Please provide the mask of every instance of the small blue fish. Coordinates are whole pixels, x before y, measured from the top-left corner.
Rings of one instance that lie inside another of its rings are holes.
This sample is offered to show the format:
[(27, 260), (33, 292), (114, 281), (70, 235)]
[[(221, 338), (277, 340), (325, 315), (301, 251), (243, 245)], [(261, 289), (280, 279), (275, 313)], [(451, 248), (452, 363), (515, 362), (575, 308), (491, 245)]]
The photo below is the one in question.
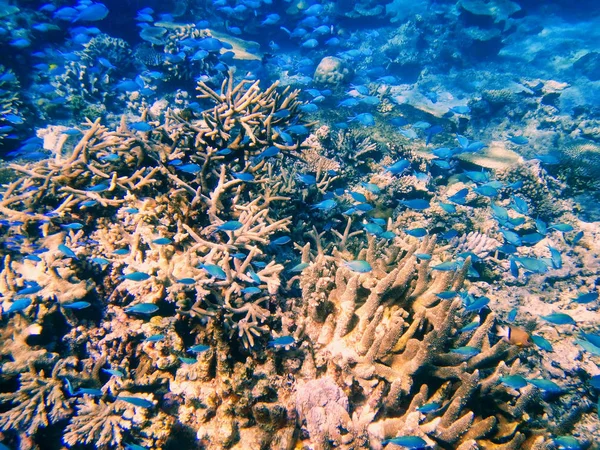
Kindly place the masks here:
[(553, 348), (550, 342), (541, 336), (537, 335), (531, 335), (531, 338), (534, 344), (543, 350), (550, 352), (552, 352)]
[(180, 279), (175, 280), (179, 283), (186, 285), (194, 285), (196, 282), (197, 281), (193, 278), (183, 278), (181, 279)]
[(124, 279), (138, 282), (148, 280), (151, 276), (143, 272), (133, 272), (123, 276)]
[(17, 291), (17, 295), (31, 295), (36, 293), (42, 290), (43, 289), (40, 285), (35, 282), (27, 282), (28, 286), (24, 288)]
[(75, 223), (64, 224), (60, 225), (63, 229), (74, 230), (79, 230), (83, 228), (83, 225), (80, 223), (73, 222)]
[(66, 256), (70, 258), (77, 259), (78, 259), (74, 251), (70, 249), (70, 248), (63, 244), (59, 244), (58, 246), (58, 250)]
[(557, 446), (561, 450), (583, 450), (584, 446), (575, 438), (572, 436), (559, 436), (553, 439), (553, 444)]
[(455, 270), (458, 266), (458, 263), (455, 261), (446, 261), (430, 268), (433, 270), (446, 271), (451, 271)]
[(367, 261), (361, 260), (356, 260), (352, 261), (348, 261), (344, 262), (344, 266), (345, 266), (349, 269), (354, 272), (361, 273), (367, 273), (372, 271), (372, 267), (371, 266)]
[(417, 210), (421, 211), (426, 209), (430, 207), (430, 203), (429, 200), (421, 199), (413, 199), (411, 200), (400, 200), (400, 203), (408, 208)]
[(579, 296), (574, 299), (573, 299), (576, 303), (585, 304), (590, 303), (598, 299), (600, 297), (599, 296), (598, 292), (591, 292), (587, 293), (581, 294)]
[(519, 389), (524, 388), (527, 384), (527, 380), (523, 377), (519, 375), (513, 375), (511, 376), (502, 376), (498, 379), (501, 383), (513, 389)]
[(252, 295), (260, 293), (263, 291), (259, 288), (254, 286), (249, 286), (251, 287), (247, 287), (241, 290), (242, 293)]
[(456, 212), (456, 207), (453, 205), (449, 203), (439, 202), (439, 206), (446, 212), (450, 214), (452, 214)]
[(152, 335), (145, 339), (145, 341), (150, 342), (157, 342), (162, 340), (166, 337), (165, 336), (164, 334), (155, 334), (157, 335)]
[(556, 394), (563, 392), (563, 389), (557, 384), (550, 380), (539, 378), (537, 379), (526, 379), (529, 383), (537, 387), (541, 390), (549, 393)]
[(91, 260), (92, 262), (98, 264), (102, 266), (110, 264), (110, 261), (104, 258), (98, 257), (95, 257), (91, 258)]
[(583, 237), (584, 236), (584, 232), (582, 231), (580, 231), (576, 233), (576, 234), (573, 238), (570, 243), (571, 246), (575, 246)]
[(233, 220), (234, 221), (229, 221), (222, 224), (216, 227), (218, 229), (216, 230), (225, 231), (235, 231), (243, 227), (243, 225), (241, 222)]
[(587, 340), (585, 340), (575, 339), (574, 342), (581, 346), (585, 350), (595, 356), (600, 356), (600, 347), (599, 347), (595, 345), (591, 342)]
[(514, 308), (510, 310), (507, 316), (507, 321), (510, 322), (514, 322), (518, 313), (518, 309)]
[(311, 264), (308, 263), (300, 263), (296, 265), (288, 270), (288, 272), (293, 273), (299, 273), (301, 272)]
[(150, 408), (154, 406), (153, 402), (150, 401), (144, 398), (129, 396), (117, 396), (115, 400), (119, 400), (124, 401), (138, 407), (146, 408)]
[(200, 267), (203, 269), (210, 275), (217, 279), (227, 280), (227, 276), (224, 270), (220, 267), (216, 265), (212, 264), (200, 264)]
[(367, 231), (367, 233), (371, 234), (375, 236), (379, 236), (384, 230), (378, 225), (374, 223), (365, 223), (367, 224), (363, 224), (363, 228)]
[(438, 298), (446, 300), (454, 298), (458, 295), (458, 293), (454, 291), (444, 291), (437, 294), (436, 295)]
[[(556, 249), (548, 245), (548, 248), (550, 252), (551, 264), (554, 269), (558, 269), (562, 268), (562, 257), (560, 252)], [(579, 301), (576, 298), (575, 301)]]
[(148, 315), (152, 314), (160, 309), (157, 305), (150, 303), (140, 303), (124, 309), (126, 313), (128, 313)]
[(292, 239), (288, 236), (282, 236), (270, 242), (270, 245), (284, 245), (290, 242), (291, 240)]
[(153, 129), (152, 126), (145, 122), (135, 122), (135, 123), (128, 124), (130, 128), (136, 131), (145, 132), (151, 131)]
[(189, 164), (185, 164), (177, 166), (176, 167), (177, 169), (183, 172), (191, 174), (196, 174), (200, 172), (201, 168), (198, 164), (192, 163), (187, 163)]
[(209, 350), (210, 348), (211, 347), (202, 344), (198, 344), (189, 348), (188, 351), (192, 353), (200, 354), (205, 352)]
[(458, 354), (462, 356), (472, 357), (480, 353), (480, 349), (470, 346), (463, 346), (453, 349), (452, 348), (449, 352)]
[(581, 336), (588, 341), (594, 344), (595, 346), (600, 347), (600, 335), (591, 333), (587, 333), (583, 332), (582, 331)]
[(172, 243), (172, 240), (168, 238), (164, 237), (159, 238), (155, 239), (151, 242), (157, 245), (167, 245)]
[(405, 230), (406, 233), (411, 236), (419, 238), (423, 237), (427, 235), (427, 230), (424, 228), (415, 228), (413, 229)]
[(553, 224), (548, 227), (549, 229), (553, 229), (558, 231), (561, 232), (569, 232), (574, 230), (574, 227), (568, 224), (560, 223), (556, 223), (558, 224)]
[(94, 388), (81, 388), (72, 395), (78, 396), (76, 395), (89, 395), (95, 397), (100, 397), (104, 395), (104, 393), (102, 390)]
[(416, 410), (424, 414), (428, 414), (433, 413), (439, 410), (442, 406), (442, 404), (438, 402), (431, 402), (420, 406), (416, 408)]
[(240, 180), (245, 182), (249, 182), (254, 181), (255, 178), (253, 174), (245, 172), (232, 172), (232, 175), (236, 178)]
[(409, 161), (405, 159), (401, 159), (392, 165), (385, 168), (386, 171), (388, 171), (394, 175), (397, 175), (402, 173), (411, 166)]
[(464, 188), (449, 197), (448, 196), (448, 200), (460, 205), (464, 205), (466, 202), (466, 198), (469, 192), (468, 189)]
[(360, 202), (367, 202), (367, 198), (364, 195), (364, 194), (356, 192), (349, 192), (349, 193), (355, 201)]
[(281, 336), (279, 337), (269, 341), (268, 344), (269, 347), (278, 348), (287, 347), (292, 345), (296, 342), (294, 338), (291, 336)]
[(108, 183), (102, 182), (96, 185), (90, 186), (87, 190), (91, 192), (96, 192), (96, 193), (105, 191), (109, 189), (109, 187)]
[(467, 312), (479, 311), (488, 305), (490, 301), (490, 299), (484, 296), (483, 296), (470, 303), (464, 307), (466, 313)]
[(195, 364), (197, 361), (197, 359), (193, 358), (183, 357), (179, 357), (179, 360), (185, 364)]
[(423, 260), (431, 260), (432, 256), (430, 254), (422, 253), (415, 253), (415, 255), (418, 259)]
[(111, 376), (115, 376), (119, 378), (123, 378), (125, 375), (122, 371), (114, 369), (104, 369), (103, 367), (102, 371), (111, 375)]
[(527, 203), (523, 198), (515, 196), (512, 196), (512, 202), (510, 206), (513, 209), (517, 212), (521, 214), (526, 215), (529, 213), (529, 207)]
[(6, 312), (9, 314), (11, 313), (20, 312), (27, 308), (28, 307), (32, 304), (32, 300), (29, 298), (25, 298), (23, 299), (19, 299), (14, 301), (10, 306)]
[(565, 325), (567, 324), (572, 325), (576, 324), (575, 320), (569, 315), (564, 313), (554, 313), (545, 316), (541, 316), (541, 318), (553, 324), (560, 325)]
[(333, 209), (337, 206), (337, 202), (335, 200), (331, 199), (327, 199), (316, 204), (312, 205), (312, 209), (329, 210)]
[(386, 439), (382, 441), (382, 445), (385, 446), (389, 444), (392, 444), (404, 447), (408, 449), (417, 450), (424, 449), (429, 447), (425, 440), (418, 436), (401, 436), (390, 439)]
[(480, 322), (479, 317), (476, 317), (476, 319), (463, 327), (459, 329), (459, 333), (463, 333), (472, 331), (478, 328), (480, 324)]
[(62, 307), (68, 309), (72, 309), (79, 310), (87, 308), (92, 304), (86, 301), (77, 301), (72, 303), (66, 304), (61, 304)]
[(123, 210), (123, 211), (129, 214), (136, 214), (140, 211), (136, 208), (127, 208)]

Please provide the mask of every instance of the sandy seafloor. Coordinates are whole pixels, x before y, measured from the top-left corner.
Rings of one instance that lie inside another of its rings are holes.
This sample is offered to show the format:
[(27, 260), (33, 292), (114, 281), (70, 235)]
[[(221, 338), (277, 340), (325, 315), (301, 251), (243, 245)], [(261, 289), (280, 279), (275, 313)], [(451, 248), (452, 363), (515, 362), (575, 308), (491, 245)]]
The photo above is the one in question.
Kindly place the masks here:
[(434, 449), (600, 449), (600, 341), (598, 303), (600, 276), (600, 51), (600, 8), (594, 3), (469, 0), (429, 2), (223, 0), (211, 2), (0, 2), (0, 245), (0, 448), (19, 449), (223, 449), (429, 448)]

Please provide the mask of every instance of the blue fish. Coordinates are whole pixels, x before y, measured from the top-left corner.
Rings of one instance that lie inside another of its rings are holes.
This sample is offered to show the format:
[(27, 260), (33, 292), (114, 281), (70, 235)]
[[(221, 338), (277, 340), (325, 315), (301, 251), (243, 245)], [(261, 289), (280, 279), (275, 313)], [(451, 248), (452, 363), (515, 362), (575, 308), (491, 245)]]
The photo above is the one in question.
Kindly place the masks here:
[(372, 268), (370, 264), (366, 261), (362, 260), (356, 260), (352, 261), (348, 261), (344, 262), (344, 266), (345, 266), (349, 269), (354, 272), (361, 273), (366, 273), (371, 272)]
[(133, 272), (123, 276), (124, 279), (138, 282), (148, 280), (151, 276), (146, 273), (142, 272)]
[(397, 175), (402, 173), (411, 166), (409, 161), (405, 159), (401, 159), (395, 163), (390, 166), (386, 167), (385, 166), (385, 170), (393, 174), (393, 175)]
[(316, 204), (312, 205), (312, 209), (330, 210), (336, 207), (337, 206), (337, 202), (335, 200), (331, 199), (327, 199), (320, 202)]
[(420, 406), (416, 408), (416, 410), (424, 414), (428, 414), (433, 413), (440, 410), (442, 406), (442, 404), (438, 402), (431, 402)]
[(590, 303), (598, 299), (599, 296), (598, 292), (590, 292), (588, 293), (580, 294), (579, 296), (574, 299), (573, 299), (576, 303), (585, 304)]
[(139, 314), (148, 315), (152, 314), (160, 309), (157, 305), (150, 303), (140, 303), (124, 309), (126, 313)]
[(255, 178), (253, 174), (244, 172), (243, 173), (239, 172), (232, 172), (232, 175), (236, 178), (240, 180), (245, 182), (249, 182), (254, 181)]
[(164, 237), (159, 238), (155, 239), (151, 242), (157, 245), (167, 245), (172, 243), (172, 240), (168, 238)]
[(92, 304), (86, 301), (76, 301), (76, 302), (65, 304), (61, 304), (62, 307), (68, 309), (72, 309), (79, 310), (87, 308)]
[(511, 376), (502, 376), (498, 379), (501, 383), (513, 389), (519, 389), (524, 388), (527, 384), (527, 380), (523, 377), (519, 375), (513, 375)]
[(192, 163), (187, 163), (189, 164), (185, 164), (177, 166), (176, 167), (177, 169), (183, 172), (191, 174), (196, 174), (200, 172), (201, 168), (198, 164)]
[(531, 335), (531, 338), (534, 344), (543, 350), (550, 352), (552, 352), (553, 348), (550, 342), (541, 336), (537, 335)]
[(203, 269), (210, 275), (217, 279), (227, 280), (227, 276), (224, 270), (220, 267), (216, 265), (212, 264), (200, 264), (200, 267)]
[(463, 188), (448, 198), (448, 200), (460, 205), (464, 205), (466, 201), (466, 198), (469, 192), (467, 188)]
[(447, 261), (439, 264), (430, 268), (433, 270), (446, 271), (451, 271), (455, 270), (458, 266), (458, 263), (455, 261)]
[(63, 244), (59, 244), (58, 246), (58, 250), (66, 256), (70, 258), (77, 259), (78, 259), (74, 251), (70, 249), (70, 248)]
[(385, 446), (389, 444), (392, 444), (404, 447), (408, 449), (417, 450), (428, 448), (429, 446), (425, 440), (418, 436), (401, 436), (388, 439), (382, 440), (382, 445)]
[(484, 296), (479, 298), (465, 306), (464, 305), (465, 312), (468, 312), (479, 311), (488, 305), (490, 301), (490, 299)]
[(136, 131), (145, 132), (151, 131), (153, 129), (152, 126), (145, 122), (135, 122), (130, 124), (129, 125), (130, 128)]
[(42, 290), (43, 288), (36, 282), (27, 282), (27, 287), (24, 288), (17, 291), (17, 295), (31, 295), (36, 293)]
[(100, 3), (93, 3), (81, 11), (73, 20), (73, 22), (82, 21), (98, 21), (103, 19), (109, 14), (109, 10), (104, 4)]
[(288, 270), (288, 272), (293, 273), (299, 273), (301, 272), (311, 264), (308, 263), (300, 263), (296, 265)]
[(560, 232), (569, 232), (574, 230), (573, 226), (572, 226), (568, 224), (561, 223), (557, 223), (559, 224), (552, 224), (547, 228), (556, 230)]
[(284, 245), (290, 242), (291, 240), (292, 239), (288, 236), (282, 236), (270, 242), (270, 245)]
[(458, 293), (454, 291), (444, 291), (437, 294), (436, 295), (438, 298), (446, 300), (454, 298), (458, 295)]
[(210, 348), (211, 347), (202, 344), (198, 344), (189, 348), (188, 351), (192, 353), (200, 354), (205, 352), (209, 350)]
[(237, 221), (233, 220), (235, 221), (229, 221), (222, 224), (216, 227), (217, 230), (222, 231), (235, 231), (243, 227), (243, 225), (241, 222)]
[(29, 298), (24, 298), (22, 299), (14, 300), (6, 312), (9, 314), (11, 313), (20, 312), (24, 310), (32, 304), (32, 300)]
[(111, 375), (111, 376), (115, 376), (119, 378), (123, 378), (125, 375), (122, 371), (115, 369), (104, 369), (103, 367), (102, 371)]
[(408, 208), (417, 210), (421, 211), (426, 209), (430, 207), (430, 203), (429, 200), (421, 199), (413, 199), (411, 200), (400, 200), (400, 203)]
[(480, 349), (470, 346), (463, 346), (453, 349), (452, 348), (449, 352), (458, 354), (462, 356), (472, 357), (480, 353)]
[(554, 313), (545, 316), (541, 316), (541, 318), (553, 324), (560, 325), (575, 325), (576, 323), (574, 319), (569, 315), (565, 313)]
[(561, 450), (583, 450), (584, 448), (583, 444), (578, 440), (572, 436), (557, 436), (552, 440), (554, 445)]
[(556, 394), (563, 392), (563, 389), (557, 384), (550, 380), (539, 378), (537, 379), (526, 379), (529, 383), (537, 387), (541, 390), (549, 393)]
[(196, 282), (197, 281), (193, 278), (182, 278), (176, 280), (177, 282), (186, 285), (194, 285)]
[(269, 347), (278, 348), (287, 347), (296, 343), (295, 339), (291, 336), (281, 336), (279, 337), (269, 341), (268, 344)]
[(146, 408), (150, 408), (154, 406), (153, 402), (150, 401), (144, 398), (137, 397), (131, 396), (117, 396), (115, 400), (119, 400), (124, 401), (138, 407)]
[(60, 226), (65, 229), (72, 230), (79, 230), (83, 228), (83, 224), (79, 223), (74, 222), (74, 223), (65, 224), (61, 224)]
[(166, 337), (165, 336), (164, 334), (155, 334), (157, 335), (152, 335), (145, 339), (145, 341), (150, 342), (157, 342), (162, 340)]

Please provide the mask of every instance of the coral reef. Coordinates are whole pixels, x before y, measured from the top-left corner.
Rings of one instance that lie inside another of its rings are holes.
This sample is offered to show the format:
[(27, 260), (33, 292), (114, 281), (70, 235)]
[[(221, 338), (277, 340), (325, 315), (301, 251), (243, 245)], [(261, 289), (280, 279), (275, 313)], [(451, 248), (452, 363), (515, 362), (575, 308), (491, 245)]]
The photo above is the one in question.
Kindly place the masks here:
[(325, 56), (319, 63), (316, 69), (313, 77), (315, 82), (320, 84), (334, 86), (339, 86), (350, 78), (352, 72), (345, 62), (339, 58), (332, 56)]

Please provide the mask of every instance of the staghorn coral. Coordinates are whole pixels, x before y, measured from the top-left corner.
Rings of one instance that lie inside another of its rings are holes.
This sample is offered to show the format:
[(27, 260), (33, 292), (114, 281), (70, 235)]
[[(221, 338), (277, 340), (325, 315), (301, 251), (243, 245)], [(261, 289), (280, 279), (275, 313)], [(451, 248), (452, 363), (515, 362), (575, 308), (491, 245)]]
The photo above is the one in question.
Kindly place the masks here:
[(15, 392), (0, 394), (0, 402), (7, 403), (13, 406), (9, 410), (0, 414), (0, 427), (4, 430), (12, 429), (25, 432), (29, 435), (34, 435), (39, 428), (43, 428), (71, 416), (71, 401), (66, 398), (62, 388), (64, 384), (61, 377), (65, 374), (67, 366), (73, 363), (72, 359), (67, 358), (59, 361), (55, 364), (50, 377), (46, 376), (43, 370), (38, 373), (31, 369), (21, 374), (19, 378), (19, 388)]

